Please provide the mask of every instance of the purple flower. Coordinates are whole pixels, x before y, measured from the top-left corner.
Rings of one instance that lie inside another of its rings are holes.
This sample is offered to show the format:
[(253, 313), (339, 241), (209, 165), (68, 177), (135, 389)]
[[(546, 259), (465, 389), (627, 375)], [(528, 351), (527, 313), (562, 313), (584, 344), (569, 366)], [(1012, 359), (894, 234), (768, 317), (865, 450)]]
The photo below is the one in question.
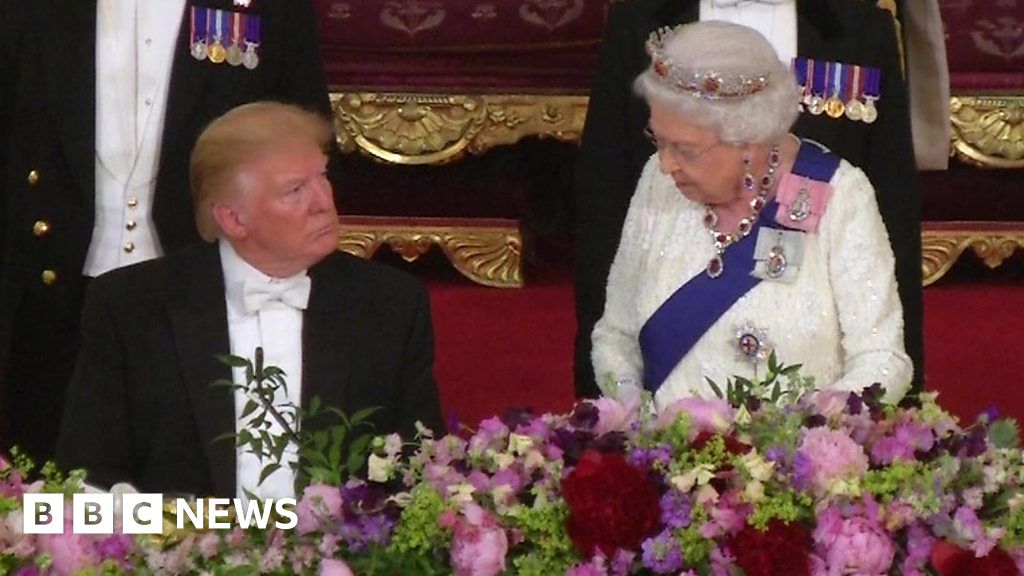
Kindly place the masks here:
[(912, 524), (907, 531), (906, 555), (900, 566), (901, 573), (905, 575), (916, 574), (924, 574), (924, 567), (929, 560), (936, 540), (924, 527), (919, 524)]
[(574, 427), (578, 428), (591, 429), (597, 424), (599, 417), (599, 409), (596, 404), (596, 400), (579, 402), (575, 407), (569, 419), (569, 424)]
[(101, 560), (113, 560), (124, 565), (127, 563), (128, 557), (134, 548), (134, 542), (131, 536), (123, 534), (114, 534), (100, 541), (96, 544), (96, 548)]
[(930, 429), (920, 424), (913, 422), (904, 422), (897, 425), (892, 434), (882, 438), (876, 442), (872, 449), (872, 459), (875, 463), (888, 465), (898, 460), (915, 461), (915, 452), (925, 452), (930, 451), (934, 444), (934, 437)]
[(661, 574), (677, 573), (683, 567), (683, 555), (677, 540), (673, 537), (670, 531), (666, 530), (656, 536), (645, 540), (642, 544), (642, 561), (643, 565), (656, 573)]
[(662, 522), (667, 526), (674, 529), (686, 528), (691, 524), (692, 500), (688, 495), (673, 489), (668, 491), (660, 498), (661, 516)]

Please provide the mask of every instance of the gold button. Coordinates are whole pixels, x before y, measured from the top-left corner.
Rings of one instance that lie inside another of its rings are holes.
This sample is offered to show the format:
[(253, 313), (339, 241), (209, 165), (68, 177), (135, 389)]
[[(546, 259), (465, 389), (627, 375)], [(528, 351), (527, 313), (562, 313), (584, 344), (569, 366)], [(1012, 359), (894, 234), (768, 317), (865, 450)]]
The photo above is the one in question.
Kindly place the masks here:
[(136, 227), (136, 223), (134, 220), (130, 220), (126, 222), (126, 228), (129, 232), (130, 231), (134, 230)]
[(132, 196), (134, 197), (129, 197), (127, 200), (127, 206), (132, 208), (136, 207), (138, 202), (136, 197)]
[(37, 220), (33, 225), (33, 234), (37, 237), (42, 237), (47, 235), (50, 231), (50, 224), (45, 220)]
[(42, 282), (46, 285), (53, 285), (57, 280), (57, 272), (51, 269), (47, 269), (42, 272), (41, 277)]
[(129, 241), (124, 243), (124, 247), (123, 248), (126, 253), (131, 253), (134, 249), (135, 247), (133, 242)]
[(29, 171), (27, 178), (28, 183), (33, 186), (37, 184), (39, 180), (40, 176), (39, 171), (33, 169)]

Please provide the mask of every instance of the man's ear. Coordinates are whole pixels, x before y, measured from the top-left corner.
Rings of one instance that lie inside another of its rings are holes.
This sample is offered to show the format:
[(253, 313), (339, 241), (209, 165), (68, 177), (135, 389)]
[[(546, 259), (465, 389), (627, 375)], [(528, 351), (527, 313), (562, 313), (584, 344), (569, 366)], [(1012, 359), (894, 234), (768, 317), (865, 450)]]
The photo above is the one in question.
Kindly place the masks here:
[(244, 217), (241, 214), (237, 206), (233, 204), (224, 202), (215, 202), (212, 207), (212, 214), (223, 234), (228, 239), (241, 239), (246, 237), (248, 232)]

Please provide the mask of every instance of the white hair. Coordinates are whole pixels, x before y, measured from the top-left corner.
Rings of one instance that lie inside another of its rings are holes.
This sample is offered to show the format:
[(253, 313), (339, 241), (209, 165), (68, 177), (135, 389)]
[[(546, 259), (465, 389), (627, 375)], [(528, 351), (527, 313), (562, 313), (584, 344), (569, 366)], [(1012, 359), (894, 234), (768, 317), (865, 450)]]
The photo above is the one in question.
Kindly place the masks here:
[(731, 144), (753, 143), (757, 144), (775, 141), (788, 132), (798, 116), (799, 88), (789, 66), (780, 61), (774, 49), (762, 35), (751, 28), (726, 22), (704, 21), (680, 26), (664, 37), (663, 54), (669, 58), (674, 69), (689, 70), (698, 73), (716, 73), (724, 78), (765, 76), (768, 82), (761, 90), (749, 95), (711, 99), (673, 88), (670, 80), (656, 73), (651, 65), (634, 81), (634, 91), (649, 102), (653, 100), (672, 106), (689, 121), (715, 130), (721, 141)]

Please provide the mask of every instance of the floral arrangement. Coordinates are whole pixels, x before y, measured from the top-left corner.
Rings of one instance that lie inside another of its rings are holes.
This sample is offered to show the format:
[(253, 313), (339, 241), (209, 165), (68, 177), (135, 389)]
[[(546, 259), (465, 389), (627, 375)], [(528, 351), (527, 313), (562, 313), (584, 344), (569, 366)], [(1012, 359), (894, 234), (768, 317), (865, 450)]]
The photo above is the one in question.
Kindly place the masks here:
[[(340, 485), (313, 483), (305, 489), (297, 506), (298, 524), (292, 532), (277, 529), (175, 532), (161, 536), (22, 535), (20, 494), (34, 491), (73, 491), (80, 487), (81, 474), (61, 479), (48, 470), (46, 479), (26, 485), (24, 465), (6, 465), (0, 475), (0, 573), (22, 576), (49, 574), (445, 574), (487, 576), (501, 574), (591, 576), (649, 574), (736, 576), (797, 575), (1010, 575), (1024, 573), (1024, 457), (1015, 423), (986, 414), (964, 429), (926, 393), (901, 408), (881, 405), (877, 386), (860, 393), (807, 390), (793, 369), (775, 366), (765, 383), (729, 382), (722, 399), (684, 399), (655, 413), (648, 396), (583, 401), (570, 414), (537, 416), (523, 409), (481, 422), (477, 430), (436, 437), (426, 428), (411, 443), (392, 435), (371, 441), (363, 478), (350, 477)], [(786, 393), (775, 378), (790, 377)]]

